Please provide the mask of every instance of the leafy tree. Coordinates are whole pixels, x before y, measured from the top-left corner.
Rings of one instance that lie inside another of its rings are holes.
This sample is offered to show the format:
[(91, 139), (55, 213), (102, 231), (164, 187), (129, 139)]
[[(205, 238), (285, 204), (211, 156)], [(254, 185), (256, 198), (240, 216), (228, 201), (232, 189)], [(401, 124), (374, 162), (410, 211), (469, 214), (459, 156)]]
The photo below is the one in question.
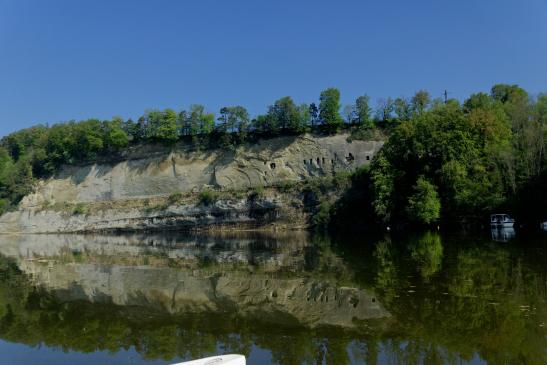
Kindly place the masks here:
[(124, 148), (128, 146), (129, 140), (128, 136), (123, 128), (124, 121), (120, 118), (113, 118), (113, 121), (104, 121), (105, 135), (105, 146), (110, 149), (114, 150), (118, 150)]
[(309, 112), (311, 120), (311, 125), (313, 126), (317, 124), (318, 122), (319, 114), (319, 110), (315, 103), (311, 103), (309, 107)]
[(540, 93), (537, 98), (536, 104), (537, 116), (538, 119), (543, 126), (547, 126), (547, 93)]
[(148, 111), (145, 116), (145, 120), (147, 125), (147, 138), (168, 142), (175, 142), (178, 138), (177, 122), (178, 118), (177, 113), (171, 109), (165, 109), (164, 111), (154, 110)]
[(256, 133), (261, 134), (268, 134), (270, 131), (270, 127), (271, 123), (270, 118), (268, 115), (258, 115), (257, 117), (253, 119), (251, 123), (253, 131)]
[(97, 119), (90, 119), (79, 123), (71, 122), (70, 127), (72, 134), (70, 142), (69, 152), (77, 161), (82, 161), (86, 160), (88, 156), (92, 158), (96, 157), (101, 152), (104, 147), (104, 137), (102, 127), (102, 123)]
[(145, 131), (143, 127), (143, 123), (139, 122), (135, 122), (131, 119), (128, 119), (122, 126), (123, 129), (126, 134), (131, 141), (137, 142), (143, 140), (145, 137)]
[(355, 107), (354, 105), (346, 105), (345, 107), (344, 105), (343, 111), (344, 121), (348, 124), (353, 124), (356, 118), (356, 114)]
[(343, 120), (339, 113), (340, 107), (340, 93), (338, 89), (334, 88), (329, 88), (321, 92), (320, 99), (319, 112), (319, 116), (322, 122), (326, 128), (329, 132), (334, 132), (338, 131), (343, 124)]
[(376, 112), (376, 117), (378, 121), (385, 122), (389, 122), (393, 121), (393, 113), (395, 109), (395, 107), (394, 100), (390, 97), (386, 98), (382, 98), (378, 100), (378, 106)]
[(245, 140), (245, 137), (249, 130), (250, 126), (250, 121), (249, 114), (246, 108), (242, 106), (236, 106), (231, 108), (231, 113), (233, 120), (234, 118), (233, 124), (236, 130), (241, 141)]
[(215, 127), (214, 118), (214, 114), (208, 113), (205, 112), (205, 106), (198, 104), (191, 105), (188, 113), (184, 112), (179, 113), (179, 119), (185, 117), (185, 120), (182, 121), (182, 129), (186, 135), (189, 135), (195, 138), (199, 135), (208, 135), (213, 132)]
[(491, 89), (491, 95), (494, 100), (504, 103), (515, 103), (520, 101), (524, 101), (528, 99), (528, 95), (526, 91), (517, 85), (499, 84), (495, 84)]
[(416, 222), (421, 223), (429, 224), (439, 219), (440, 215), (441, 204), (434, 185), (421, 176), (414, 187), (413, 194), (409, 197), (408, 202), (407, 211), (410, 219)]
[(374, 190), (374, 206), (379, 217), (387, 221), (405, 219), (401, 212), (414, 212), (406, 216), (425, 223), (416, 212), (416, 199), (410, 201), (408, 197), (417, 196), (416, 187), (421, 189), (425, 186), (423, 182), (417, 183), (420, 177), (433, 185), (443, 206), (444, 218), (464, 213), (471, 214), (488, 210), (500, 203), (505, 189), (502, 177), (504, 173), (500, 161), (509, 144), (509, 132), (506, 120), (497, 118), (495, 112), (478, 109), (468, 114), (456, 103), (447, 103), (439, 106), (414, 117), (409, 122), (404, 122), (396, 128), (372, 164), (371, 173)]
[(372, 110), (369, 105), (370, 99), (368, 95), (364, 95), (358, 97), (355, 102), (356, 123), (367, 128), (373, 128), (373, 121), (371, 117)]
[(428, 92), (424, 90), (419, 90), (421, 91), (416, 92), (414, 96), (411, 99), (412, 108), (414, 113), (419, 114), (423, 113), (427, 108), (431, 101), (430, 96)]
[(411, 104), (405, 99), (400, 97), (395, 99), (393, 104), (394, 104), (393, 108), (398, 120), (401, 121), (407, 121), (411, 119), (412, 115), (412, 108)]
[(385, 154), (381, 152), (374, 160), (371, 167), (371, 178), (373, 189), (373, 194), (374, 198), (372, 204), (376, 214), (383, 222), (390, 222), (395, 203), (395, 174), (396, 172)]
[(218, 130), (222, 135), (222, 146), (229, 148), (234, 148), (236, 142), (238, 142), (235, 137), (241, 142), (245, 140), (250, 127), (250, 119), (246, 108), (239, 106), (234, 106), (230, 107), (225, 107), (221, 108), (220, 113)]
[(469, 112), (475, 109), (482, 109), (487, 110), (492, 108), (496, 101), (489, 95), (485, 93), (476, 93), (471, 95), (468, 99), (465, 100), (464, 105), (464, 111)]
[(301, 133), (307, 130), (309, 125), (312, 123), (312, 117), (310, 113), (310, 106), (304, 103), (302, 104), (301, 104), (297, 107), (298, 111), (299, 121), (297, 125), (296, 126), (295, 132), (300, 133)]
[(271, 125), (271, 131), (275, 133), (283, 132), (296, 133), (302, 132), (305, 128), (301, 121), (300, 111), (290, 96), (286, 96), (278, 100), (271, 106), (270, 106), (267, 114)]

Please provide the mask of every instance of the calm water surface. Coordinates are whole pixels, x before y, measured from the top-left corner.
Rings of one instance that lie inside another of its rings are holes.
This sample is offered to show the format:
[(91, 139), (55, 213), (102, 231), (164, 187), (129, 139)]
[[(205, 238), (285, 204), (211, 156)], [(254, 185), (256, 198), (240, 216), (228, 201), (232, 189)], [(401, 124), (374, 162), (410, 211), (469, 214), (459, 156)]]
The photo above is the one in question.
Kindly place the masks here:
[(85, 236), (63, 235), (0, 237), (0, 364), (165, 364), (221, 353), (243, 353), (252, 364), (547, 364), (547, 235), (517, 236), (499, 234), (483, 237), (426, 233), (401, 237), (391, 236), (357, 239), (331, 239), (292, 232), (288, 234), (227, 236), (149, 235)]

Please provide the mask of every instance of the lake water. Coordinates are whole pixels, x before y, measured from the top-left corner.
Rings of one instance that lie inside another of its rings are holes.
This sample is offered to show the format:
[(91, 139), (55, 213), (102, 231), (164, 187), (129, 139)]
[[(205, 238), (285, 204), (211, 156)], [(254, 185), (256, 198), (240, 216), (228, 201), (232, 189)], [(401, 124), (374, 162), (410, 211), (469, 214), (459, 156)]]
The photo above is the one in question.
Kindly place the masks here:
[(253, 364), (547, 364), (547, 235), (496, 234), (492, 236), (444, 235), (434, 232), (408, 235), (337, 239), (292, 232), (273, 235), (248, 234), (211, 236), (150, 234), (99, 236), (63, 235), (0, 237), (0, 364), (165, 364), (222, 353), (242, 353)]

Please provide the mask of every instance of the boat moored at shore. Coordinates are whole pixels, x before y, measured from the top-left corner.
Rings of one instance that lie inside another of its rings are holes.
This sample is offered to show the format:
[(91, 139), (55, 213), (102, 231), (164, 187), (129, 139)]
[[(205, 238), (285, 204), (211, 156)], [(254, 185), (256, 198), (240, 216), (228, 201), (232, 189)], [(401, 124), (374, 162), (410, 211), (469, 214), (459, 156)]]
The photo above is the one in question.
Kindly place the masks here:
[(490, 223), (492, 228), (513, 228), (514, 226), (515, 220), (512, 218), (507, 214), (492, 214), (490, 217)]

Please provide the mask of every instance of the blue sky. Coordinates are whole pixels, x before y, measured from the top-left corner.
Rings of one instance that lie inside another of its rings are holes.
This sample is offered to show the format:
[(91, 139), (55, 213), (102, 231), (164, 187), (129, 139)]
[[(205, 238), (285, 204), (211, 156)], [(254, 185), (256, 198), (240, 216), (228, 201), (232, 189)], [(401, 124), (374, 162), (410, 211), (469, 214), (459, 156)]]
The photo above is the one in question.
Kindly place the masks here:
[(134, 0), (0, 0), (0, 135), (34, 124), (89, 118), (138, 117), (147, 108), (184, 108), (193, 103), (201, 103), (214, 113), (223, 105), (245, 105), (253, 115), (262, 112), (277, 98), (290, 94), (298, 102), (315, 102), (321, 90), (331, 86), (340, 88), (344, 104), (365, 93), (374, 99), (389, 96), (411, 96), (415, 90), (424, 88), (439, 97), (446, 88), (453, 97), (461, 99), (474, 91), (488, 91), (493, 83), (518, 83), (532, 93), (547, 91), (547, 0), (401, 0), (353, 1), (177, 0), (138, 1)]

